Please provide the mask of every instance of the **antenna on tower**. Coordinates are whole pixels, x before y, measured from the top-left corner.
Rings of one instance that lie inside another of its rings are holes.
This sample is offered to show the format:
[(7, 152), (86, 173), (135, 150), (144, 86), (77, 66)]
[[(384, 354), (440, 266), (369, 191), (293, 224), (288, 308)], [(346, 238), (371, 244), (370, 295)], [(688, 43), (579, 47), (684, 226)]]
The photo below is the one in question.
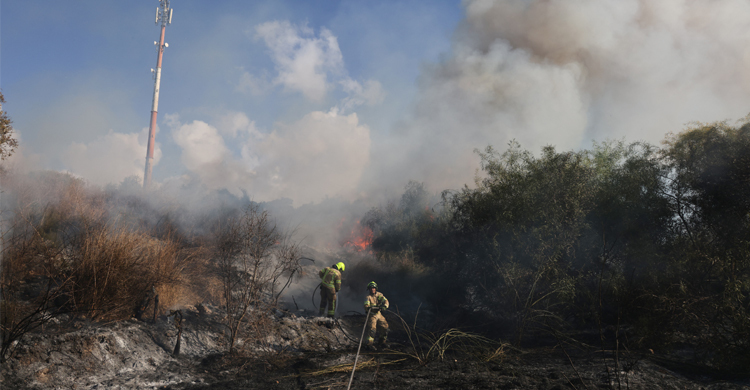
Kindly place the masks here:
[(162, 26), (170, 25), (172, 17), (172, 10), (169, 4), (169, 0), (159, 0), (160, 4), (156, 11), (156, 19), (155, 23), (158, 24), (161, 19), (162, 22)]
[(156, 69), (151, 69), (154, 76), (154, 90), (152, 104), (151, 117), (149, 129), (149, 135), (143, 185), (147, 189), (151, 184), (152, 171), (155, 136), (156, 121), (158, 109), (159, 90), (161, 77), (162, 59), (164, 49), (169, 46), (164, 40), (166, 26), (171, 24), (173, 11), (170, 7), (170, 0), (159, 0), (160, 4), (156, 11), (155, 23), (158, 25), (161, 19), (161, 31), (159, 43), (155, 42), (158, 49), (158, 53)]

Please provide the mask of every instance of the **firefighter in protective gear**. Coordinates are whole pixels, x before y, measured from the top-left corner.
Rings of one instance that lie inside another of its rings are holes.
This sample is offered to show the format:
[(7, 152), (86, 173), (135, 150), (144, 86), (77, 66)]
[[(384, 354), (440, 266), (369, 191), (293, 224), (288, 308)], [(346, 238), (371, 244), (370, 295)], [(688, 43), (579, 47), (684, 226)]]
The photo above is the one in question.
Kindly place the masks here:
[(383, 294), (377, 291), (378, 287), (374, 281), (367, 285), (368, 294), (366, 297), (364, 304), (365, 311), (370, 310), (367, 327), (368, 331), (367, 346), (372, 347), (375, 342), (377, 332), (378, 344), (382, 346), (386, 344), (389, 328), (388, 324), (383, 314), (389, 307), (389, 302)]
[(343, 262), (339, 262), (336, 264), (322, 269), (319, 273), (319, 277), (321, 278), (320, 289), (320, 300), (319, 315), (322, 316), (326, 313), (326, 306), (327, 308), (327, 315), (329, 318), (333, 318), (335, 313), (337, 294), (341, 287), (341, 274), (344, 270), (345, 266)]

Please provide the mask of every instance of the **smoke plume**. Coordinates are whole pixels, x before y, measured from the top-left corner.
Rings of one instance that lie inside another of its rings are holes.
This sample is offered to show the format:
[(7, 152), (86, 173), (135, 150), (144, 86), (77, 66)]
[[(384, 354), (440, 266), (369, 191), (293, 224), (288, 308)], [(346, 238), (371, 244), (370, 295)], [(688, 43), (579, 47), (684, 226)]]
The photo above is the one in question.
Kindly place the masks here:
[(750, 3), (739, 0), (703, 1), (653, 0), (468, 0), (464, 2), (466, 18), (456, 32), (452, 49), (441, 62), (427, 66), (420, 79), (419, 94), (412, 116), (397, 128), (383, 150), (396, 150), (394, 161), (372, 173), (379, 183), (393, 179), (402, 183), (409, 179), (423, 180), (435, 188), (457, 188), (470, 181), (478, 166), (478, 159), (471, 151), (490, 145), (502, 150), (511, 139), (517, 140), (523, 148), (535, 151), (548, 144), (561, 149), (588, 147), (593, 140), (621, 139), (659, 143), (667, 132), (679, 132), (688, 122), (737, 119), (746, 115), (750, 105)]

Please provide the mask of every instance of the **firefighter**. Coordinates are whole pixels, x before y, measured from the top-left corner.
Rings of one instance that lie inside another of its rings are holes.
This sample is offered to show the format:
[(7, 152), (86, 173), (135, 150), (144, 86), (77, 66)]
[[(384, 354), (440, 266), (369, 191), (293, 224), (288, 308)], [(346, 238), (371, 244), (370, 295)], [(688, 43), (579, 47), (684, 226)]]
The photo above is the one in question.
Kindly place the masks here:
[(378, 336), (378, 346), (383, 348), (386, 344), (389, 328), (388, 324), (383, 314), (389, 307), (389, 302), (383, 294), (377, 291), (378, 287), (376, 282), (372, 281), (367, 286), (368, 294), (366, 297), (364, 304), (365, 311), (370, 310), (370, 314), (367, 325), (368, 331), (367, 347), (372, 348), (375, 341), (376, 332)]
[(344, 262), (339, 262), (329, 267), (323, 268), (319, 273), (319, 277), (321, 278), (320, 289), (320, 300), (319, 315), (324, 316), (327, 306), (327, 317), (333, 318), (335, 313), (337, 294), (341, 287), (342, 280), (341, 275), (345, 268)]

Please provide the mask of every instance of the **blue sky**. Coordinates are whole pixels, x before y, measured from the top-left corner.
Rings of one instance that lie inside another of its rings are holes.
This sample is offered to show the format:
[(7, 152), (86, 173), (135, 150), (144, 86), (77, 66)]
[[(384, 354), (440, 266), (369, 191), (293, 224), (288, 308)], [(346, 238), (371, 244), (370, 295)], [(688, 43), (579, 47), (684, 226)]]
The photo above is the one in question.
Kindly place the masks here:
[[(209, 189), (224, 189), (265, 201), (286, 196), (299, 205), (338, 195), (352, 200), (388, 188), (401, 188), (410, 179), (424, 181), (432, 189), (458, 188), (472, 182), (479, 160), (472, 150), (490, 145), (502, 150), (512, 138), (536, 153), (544, 144), (571, 150), (609, 139), (658, 143), (668, 132), (680, 132), (689, 121), (735, 120), (750, 113), (750, 4), (745, 0), (696, 1), (658, 0), (549, 1), (525, 0), (411, 1), (203, 1), (173, 0), (174, 20), (167, 28), (159, 108), (155, 180), (163, 186), (199, 181)], [(68, 171), (98, 185), (121, 182), (126, 176), (142, 176), (153, 83), (150, 71), (155, 65), (159, 28), (153, 22), (158, 0), (102, 1), (3, 0), (0, 4), (0, 83), (22, 147), (11, 163), (27, 168)]]
[[(271, 132), (276, 122), (293, 122), (313, 111), (328, 111), (348, 95), (334, 84), (345, 78), (361, 83), (372, 80), (380, 84), (384, 96), (376, 106), (365, 105), (357, 110), (359, 121), (367, 124), (373, 137), (387, 133), (395, 121), (404, 116), (415, 94), (417, 78), (424, 63), (437, 61), (450, 47), (450, 39), (463, 11), (458, 2), (414, 1), (276, 1), (260, 2), (226, 1), (220, 3), (176, 0), (171, 2), (175, 17), (166, 32), (166, 41), (171, 45), (165, 50), (159, 110), (160, 130), (169, 115), (179, 115), (181, 123), (198, 120), (210, 123), (229, 113), (244, 113), (261, 132)], [(43, 168), (69, 170), (86, 178), (86, 172), (77, 172), (61, 151), (72, 142), (88, 144), (109, 132), (129, 134), (148, 126), (153, 86), (150, 69), (155, 67), (156, 53), (152, 42), (159, 39), (159, 27), (154, 24), (154, 13), (159, 1), (117, 2), (85, 1), (22, 1), (4, 0), (0, 9), (2, 40), (0, 82), (8, 101), (6, 109), (11, 115), (23, 142), (25, 154)], [(335, 37), (342, 60), (339, 69), (329, 71), (328, 82), (333, 84), (323, 98), (311, 99), (298, 91), (272, 82), (278, 73), (269, 48), (255, 31), (258, 26), (271, 22), (284, 22), (308, 39), (318, 39), (324, 29)], [(163, 131), (157, 137), (161, 156), (153, 172), (157, 181), (185, 173), (179, 148)], [(237, 87), (245, 73), (265, 83), (263, 91), (251, 91)], [(103, 183), (103, 174), (97, 174), (93, 181)], [(114, 176), (115, 181), (122, 180), (123, 171)], [(239, 148), (228, 145), (238, 154)]]

